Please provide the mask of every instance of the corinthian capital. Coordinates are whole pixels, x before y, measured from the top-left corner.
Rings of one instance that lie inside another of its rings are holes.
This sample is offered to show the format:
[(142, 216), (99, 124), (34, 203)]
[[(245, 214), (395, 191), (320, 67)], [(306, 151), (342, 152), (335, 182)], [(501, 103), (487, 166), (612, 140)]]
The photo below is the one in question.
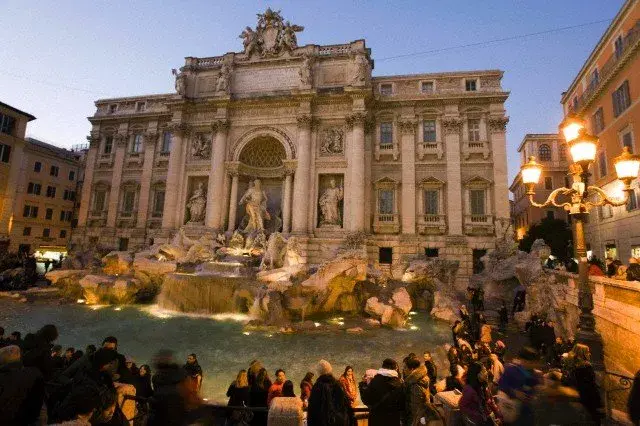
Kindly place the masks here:
[(216, 120), (211, 124), (211, 128), (214, 134), (218, 132), (224, 133), (225, 132), (229, 129), (230, 125), (229, 121), (225, 120)]
[(311, 127), (313, 123), (313, 119), (312, 116), (308, 115), (300, 115), (296, 117), (298, 127)]
[(401, 132), (401, 133), (406, 134), (412, 134), (415, 132), (416, 122), (415, 120), (406, 120), (402, 121), (398, 121), (398, 125)]
[(508, 117), (501, 116), (503, 117), (489, 117), (488, 121), (489, 127), (491, 132), (504, 132), (509, 121)]
[(86, 138), (90, 145), (90, 148), (99, 146), (101, 138), (99, 133), (92, 132), (87, 138)]
[(156, 142), (158, 138), (158, 133), (154, 131), (149, 131), (144, 134), (144, 139), (145, 143), (152, 144)]
[(346, 117), (346, 121), (347, 125), (349, 128), (353, 128), (355, 126), (364, 126), (367, 122), (367, 114), (362, 112), (358, 112), (360, 113), (355, 113), (350, 115)]
[(117, 146), (125, 146), (127, 143), (128, 138), (128, 134), (127, 134), (118, 133), (114, 135), (114, 139), (116, 143)]
[(462, 126), (462, 119), (455, 117), (448, 117), (442, 119), (441, 124), (445, 134), (455, 134), (459, 133)]
[(189, 132), (189, 127), (187, 124), (183, 123), (172, 122), (167, 125), (167, 130), (176, 135), (182, 136)]

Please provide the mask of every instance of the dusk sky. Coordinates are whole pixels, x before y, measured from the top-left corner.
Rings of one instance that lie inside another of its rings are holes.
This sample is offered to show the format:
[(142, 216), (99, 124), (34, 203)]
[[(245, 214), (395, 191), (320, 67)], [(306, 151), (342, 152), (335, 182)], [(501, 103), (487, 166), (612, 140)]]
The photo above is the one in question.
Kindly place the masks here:
[[(306, 28), (298, 37), (299, 44), (338, 44), (364, 38), (375, 61), (374, 76), (384, 75), (483, 69), (504, 69), (503, 87), (512, 93), (507, 101), (509, 170), (511, 180), (519, 167), (516, 150), (525, 133), (555, 132), (562, 117), (560, 98), (622, 4), (624, 0), (594, 0), (406, 1), (251, 1), (220, 2), (212, 1), (24, 1), (4, 0), (0, 20), (0, 100), (38, 117), (28, 125), (27, 135), (64, 147), (85, 142), (91, 126), (86, 118), (95, 113), (94, 100), (101, 98), (173, 92), (175, 83), (170, 70), (182, 66), (185, 56), (214, 56), (242, 49), (242, 41), (237, 37), (246, 26), (256, 27), (256, 15), (268, 6), (280, 10), (284, 18)], [(396, 58), (391, 57), (477, 43), (589, 23), (581, 27), (495, 43)]]

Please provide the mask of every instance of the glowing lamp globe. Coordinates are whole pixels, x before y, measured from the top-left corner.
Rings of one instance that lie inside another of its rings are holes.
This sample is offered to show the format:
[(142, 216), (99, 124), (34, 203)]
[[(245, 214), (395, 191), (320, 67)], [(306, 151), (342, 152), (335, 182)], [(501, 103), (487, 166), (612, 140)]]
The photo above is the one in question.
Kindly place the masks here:
[(629, 148), (625, 146), (622, 154), (614, 159), (614, 164), (617, 176), (625, 185), (628, 188), (632, 180), (638, 177), (638, 174), (640, 170), (640, 156), (629, 153)]
[(574, 140), (579, 137), (581, 133), (585, 128), (584, 121), (573, 115), (568, 115), (563, 121), (560, 125), (560, 129), (567, 143)]
[(539, 181), (541, 175), (542, 169), (541, 165), (535, 161), (535, 156), (530, 156), (528, 162), (521, 167), (521, 174), (522, 180), (524, 184), (527, 189), (527, 194), (534, 194), (534, 187)]
[(594, 160), (595, 160), (598, 142), (597, 138), (582, 132), (576, 139), (575, 139), (568, 143), (569, 149), (574, 163), (580, 164), (585, 171)]

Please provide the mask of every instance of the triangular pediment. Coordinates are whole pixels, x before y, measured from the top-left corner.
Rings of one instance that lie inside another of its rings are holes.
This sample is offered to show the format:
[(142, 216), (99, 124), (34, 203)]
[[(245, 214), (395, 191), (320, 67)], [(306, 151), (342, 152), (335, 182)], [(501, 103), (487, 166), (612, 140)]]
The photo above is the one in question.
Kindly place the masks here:
[(435, 185), (442, 186), (446, 183), (445, 182), (433, 176), (429, 176), (429, 177), (423, 179), (418, 183), (421, 185)]
[(484, 177), (478, 175), (474, 175), (474, 176), (468, 179), (463, 184), (467, 186), (472, 185), (490, 185), (494, 182)]
[(399, 181), (389, 177), (383, 177), (373, 182), (376, 184), (399, 184)]

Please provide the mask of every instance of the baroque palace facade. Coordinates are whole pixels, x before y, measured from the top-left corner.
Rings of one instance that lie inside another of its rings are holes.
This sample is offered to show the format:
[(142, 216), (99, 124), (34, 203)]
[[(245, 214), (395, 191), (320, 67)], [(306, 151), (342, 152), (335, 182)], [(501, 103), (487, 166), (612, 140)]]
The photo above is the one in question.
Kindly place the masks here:
[(509, 220), (504, 103), (509, 94), (501, 88), (502, 72), (497, 70), (372, 77), (373, 59), (363, 39), (340, 45), (297, 45), (296, 33), (304, 28), (284, 21), (279, 13), (269, 9), (258, 18), (257, 28), (243, 30), (244, 52), (205, 58), (186, 57), (185, 66), (174, 72), (176, 93), (98, 100), (96, 114), (89, 118), (92, 127), (75, 243), (98, 243), (125, 250), (168, 240), (180, 227), (190, 236), (252, 227), (255, 221), (247, 198), (257, 189), (266, 195), (260, 217), (266, 230), (297, 236), (307, 262), (318, 263), (328, 258), (349, 232), (364, 231), (371, 263), (394, 266), (416, 254), (461, 260), (461, 276), (470, 275), (474, 259), (494, 247), (496, 235), (506, 230)]

